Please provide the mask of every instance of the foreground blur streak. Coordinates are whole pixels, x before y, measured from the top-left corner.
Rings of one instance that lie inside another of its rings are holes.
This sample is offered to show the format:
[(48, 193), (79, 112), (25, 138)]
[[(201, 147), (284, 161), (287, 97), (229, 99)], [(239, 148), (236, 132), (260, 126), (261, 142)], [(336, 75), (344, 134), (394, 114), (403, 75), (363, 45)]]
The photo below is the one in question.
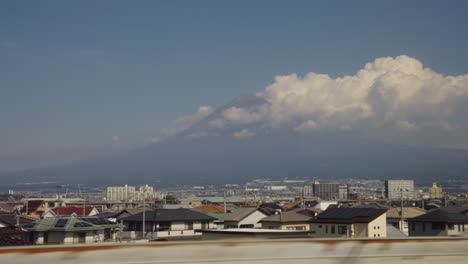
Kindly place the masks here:
[(399, 264), (412, 263), (435, 263), (468, 264), (468, 239), (458, 238), (424, 238), (426, 239), (346, 240), (285, 239), (272, 240), (202, 241), (180, 242), (129, 243), (74, 246), (36, 246), (0, 248), (0, 264), (24, 264), (39, 263), (43, 264), (74, 263), (90, 264), (95, 263), (110, 263), (114, 264), (147, 263), (309, 263), (332, 264), (379, 263), (395, 263)]

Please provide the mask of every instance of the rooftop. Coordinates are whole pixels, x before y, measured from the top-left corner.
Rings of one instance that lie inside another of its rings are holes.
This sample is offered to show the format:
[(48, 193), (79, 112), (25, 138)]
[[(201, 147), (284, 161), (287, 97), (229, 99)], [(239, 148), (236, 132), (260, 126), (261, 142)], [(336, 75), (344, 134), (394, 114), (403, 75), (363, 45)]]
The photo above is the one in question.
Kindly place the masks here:
[(293, 211), (288, 211), (290, 212), (285, 212), (276, 214), (262, 219), (260, 222), (277, 222), (281, 223), (292, 222), (307, 222), (309, 221), (313, 218)]
[[(420, 208), (414, 207), (403, 207), (403, 215), (402, 213), (403, 218), (411, 218), (419, 216), (425, 214), (426, 212), (425, 210)], [(395, 208), (390, 208), (387, 212), (387, 218), (401, 218), (401, 208), (399, 207), (393, 207)]]
[[(156, 209), (145, 212), (145, 217), (146, 221), (159, 222), (184, 221), (212, 221), (217, 219), (207, 215), (196, 211), (191, 209), (180, 208), (178, 209)], [(143, 221), (143, 212), (137, 214), (129, 216), (121, 220), (124, 221), (135, 221), (139, 222)]]
[(387, 210), (386, 209), (364, 208), (329, 208), (318, 215), (314, 222), (322, 223), (326, 222), (341, 223), (368, 223), (372, 221), (383, 214), (385, 214)]
[(416, 217), (408, 219), (408, 221), (415, 222), (435, 222), (456, 223), (463, 223), (468, 224), (468, 215), (464, 215), (466, 212), (466, 206), (463, 210), (463, 207), (448, 207), (446, 208), (441, 208), (433, 209), (426, 213)]

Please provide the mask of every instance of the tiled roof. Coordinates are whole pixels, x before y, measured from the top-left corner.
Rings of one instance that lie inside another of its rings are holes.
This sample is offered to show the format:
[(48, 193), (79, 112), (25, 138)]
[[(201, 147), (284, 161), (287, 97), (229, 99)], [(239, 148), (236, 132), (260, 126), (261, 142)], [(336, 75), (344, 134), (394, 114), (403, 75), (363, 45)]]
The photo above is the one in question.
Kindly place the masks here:
[(287, 212), (285, 212), (276, 214), (262, 219), (260, 222), (278, 222), (282, 223), (291, 222), (308, 222), (312, 217), (307, 216), (291, 211)]
[(0, 227), (0, 236), (3, 235), (8, 234), (6, 235), (17, 234), (21, 234), (25, 232), (22, 229), (14, 227), (9, 226), (7, 227)]
[(296, 208), (292, 210), (290, 210), (290, 212), (294, 212), (307, 216), (311, 217), (316, 215), (322, 212), (323, 211), (319, 208), (313, 207), (305, 207), (303, 208)]
[(14, 209), (19, 206), (23, 206), (16, 203), (5, 202), (1, 202), (0, 205), (0, 211), (11, 212), (13, 212)]
[(283, 210), (283, 207), (280, 206), (274, 203), (264, 203), (259, 206), (262, 208), (269, 208), (275, 210)]
[[(240, 221), (253, 213), (258, 210), (256, 207), (246, 207), (244, 208), (237, 208), (231, 211), (233, 212), (230, 213), (225, 216), (224, 221), (236, 221), (236, 222)], [(263, 213), (266, 215), (268, 214)]]
[[(191, 209), (180, 208), (178, 209), (156, 209), (145, 212), (145, 217), (146, 221), (157, 222), (185, 221), (212, 221), (217, 219), (207, 215), (196, 211)], [(134, 221), (141, 222), (143, 219), (143, 212), (121, 219), (124, 221)]]
[[(0, 213), (0, 223), (4, 223), (5, 225), (12, 226), (10, 227), (16, 226), (17, 221), (17, 217), (15, 214), (9, 213)], [(19, 216), (19, 222), (20, 226), (31, 223), (32, 222), (36, 220), (27, 217)]]
[(319, 214), (314, 222), (321, 223), (368, 223), (372, 221), (383, 214), (388, 210), (384, 209), (363, 208), (328, 208), (328, 209)]
[(452, 208), (439, 208), (431, 210), (425, 214), (409, 219), (407, 220), (410, 222), (434, 222), (455, 223), (463, 223), (468, 224), (468, 216), (463, 214), (463, 210), (457, 210), (460, 208)]
[(193, 209), (204, 212), (209, 213), (224, 213), (224, 207), (218, 205), (210, 204), (209, 205), (205, 205), (199, 206)]
[[(425, 214), (426, 212), (425, 210), (420, 208), (414, 207), (403, 207), (403, 217), (404, 219), (411, 218), (421, 215)], [(387, 218), (401, 218), (401, 213), (400, 215), (401, 209), (400, 207), (396, 207), (389, 209), (387, 212)]]
[(2, 227), (4, 228), (0, 228), (0, 246), (18, 246), (26, 244), (23, 240), (15, 237), (19, 234), (21, 234), (25, 232), (21, 230), (16, 228), (8, 227)]
[(351, 208), (366, 208), (383, 209), (387, 209), (391, 208), (387, 205), (382, 204), (374, 202), (370, 202), (372, 203), (361, 203), (351, 206)]
[(82, 216), (83, 214), (83, 210), (84, 208), (84, 215), (89, 215), (95, 207), (91, 206), (86, 206), (83, 208), (83, 206), (69, 206), (65, 207), (59, 207), (51, 208), (52, 211), (57, 215), (69, 216), (73, 214), (74, 214), (78, 216)]

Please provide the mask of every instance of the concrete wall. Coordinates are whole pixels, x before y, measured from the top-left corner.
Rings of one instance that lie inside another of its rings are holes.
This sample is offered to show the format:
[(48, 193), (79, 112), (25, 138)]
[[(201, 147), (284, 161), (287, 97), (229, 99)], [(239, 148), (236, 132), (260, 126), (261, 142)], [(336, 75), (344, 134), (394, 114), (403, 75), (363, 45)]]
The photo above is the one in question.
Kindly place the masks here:
[(314, 239), (300, 239), (248, 240), (176, 242), (129, 243), (113, 244), (110, 248), (108, 244), (77, 245), (69, 246), (0, 247), (0, 263), (5, 264), (20, 264), (43, 263), (51, 264), (68, 263), (81, 263), (92, 264), (109, 263), (118, 264), (141, 263), (201, 263), (258, 264), (262, 263), (275, 264), (326, 264), (349, 263), (369, 264), (382, 263), (415, 264), (438, 264), (442, 263), (459, 264), (465, 264), (468, 257), (468, 240), (448, 238), (441, 239), (431, 238), (429, 239), (417, 239), (393, 240), (389, 239), (335, 240), (322, 241)]
[(386, 218), (386, 214), (382, 214), (382, 215), (375, 219), (371, 222), (368, 225), (368, 237), (375, 238), (384, 238), (387, 236), (386, 223), (387, 225)]

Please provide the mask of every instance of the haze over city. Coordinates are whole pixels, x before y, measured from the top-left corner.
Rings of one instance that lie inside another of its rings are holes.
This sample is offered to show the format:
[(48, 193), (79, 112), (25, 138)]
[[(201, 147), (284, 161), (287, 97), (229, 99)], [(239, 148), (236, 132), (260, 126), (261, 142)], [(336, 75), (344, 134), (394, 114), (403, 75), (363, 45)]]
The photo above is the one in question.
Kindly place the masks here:
[[(2, 2), (0, 37), (0, 118), (1, 122), (0, 151), (0, 172), (6, 178), (27, 175), (70, 175), (78, 167), (110, 157), (118, 157), (120, 163), (137, 158), (133, 155), (169, 141), (161, 154), (140, 154), (149, 159), (167, 154), (167, 149), (187, 149), (199, 139), (206, 145), (264, 144), (277, 151), (285, 145), (298, 144), (298, 138), (311, 148), (324, 137), (332, 137), (329, 142), (340, 140), (345, 145), (361, 140), (361, 145), (379, 149), (383, 158), (393, 159), (393, 147), (409, 146), (414, 152), (409, 159), (418, 156), (418, 162), (407, 165), (418, 171), (420, 162), (430, 161), (430, 157), (419, 158), (419, 149), (448, 152), (462, 160), (466, 157), (467, 142), (468, 80), (468, 39), (463, 26), (467, 24), (466, 3), (454, 0), (447, 4), (435, 1), (376, 3), (372, 1), (318, 3), (306, 1), (291, 2), (269, 1), (219, 3), (215, 1), (189, 2), (152, 2), (128, 3), (123, 1), (66, 3), (51, 1), (36, 2)], [(178, 175), (182, 172), (149, 168), (138, 173), (148, 175)], [(465, 177), (466, 167), (454, 171), (442, 169), (436, 176)], [(208, 167), (185, 177), (211, 177), (220, 171)], [(250, 149), (223, 148), (223, 152), (241, 152), (232, 155), (233, 162)], [(167, 159), (170, 164), (190, 163), (191, 157)], [(201, 155), (219, 156), (219, 150), (200, 148)], [(303, 176), (308, 167), (301, 172), (291, 169), (288, 176)], [(284, 158), (280, 155), (264, 161), (281, 163)], [(52, 172), (33, 172), (39, 168), (51, 168)], [(113, 177), (109, 171), (99, 177)], [(259, 171), (260, 176), (267, 176), (268, 171)], [(296, 155), (305, 159), (310, 153)], [(99, 173), (88, 171), (91, 178)], [(330, 167), (334, 162), (320, 162)], [(327, 152), (343, 152), (340, 148)], [(141, 169), (149, 166), (136, 163)], [(365, 174), (370, 171), (360, 171), (355, 174)], [(357, 150), (357, 145), (346, 151)], [(295, 165), (285, 162), (287, 168)]]

